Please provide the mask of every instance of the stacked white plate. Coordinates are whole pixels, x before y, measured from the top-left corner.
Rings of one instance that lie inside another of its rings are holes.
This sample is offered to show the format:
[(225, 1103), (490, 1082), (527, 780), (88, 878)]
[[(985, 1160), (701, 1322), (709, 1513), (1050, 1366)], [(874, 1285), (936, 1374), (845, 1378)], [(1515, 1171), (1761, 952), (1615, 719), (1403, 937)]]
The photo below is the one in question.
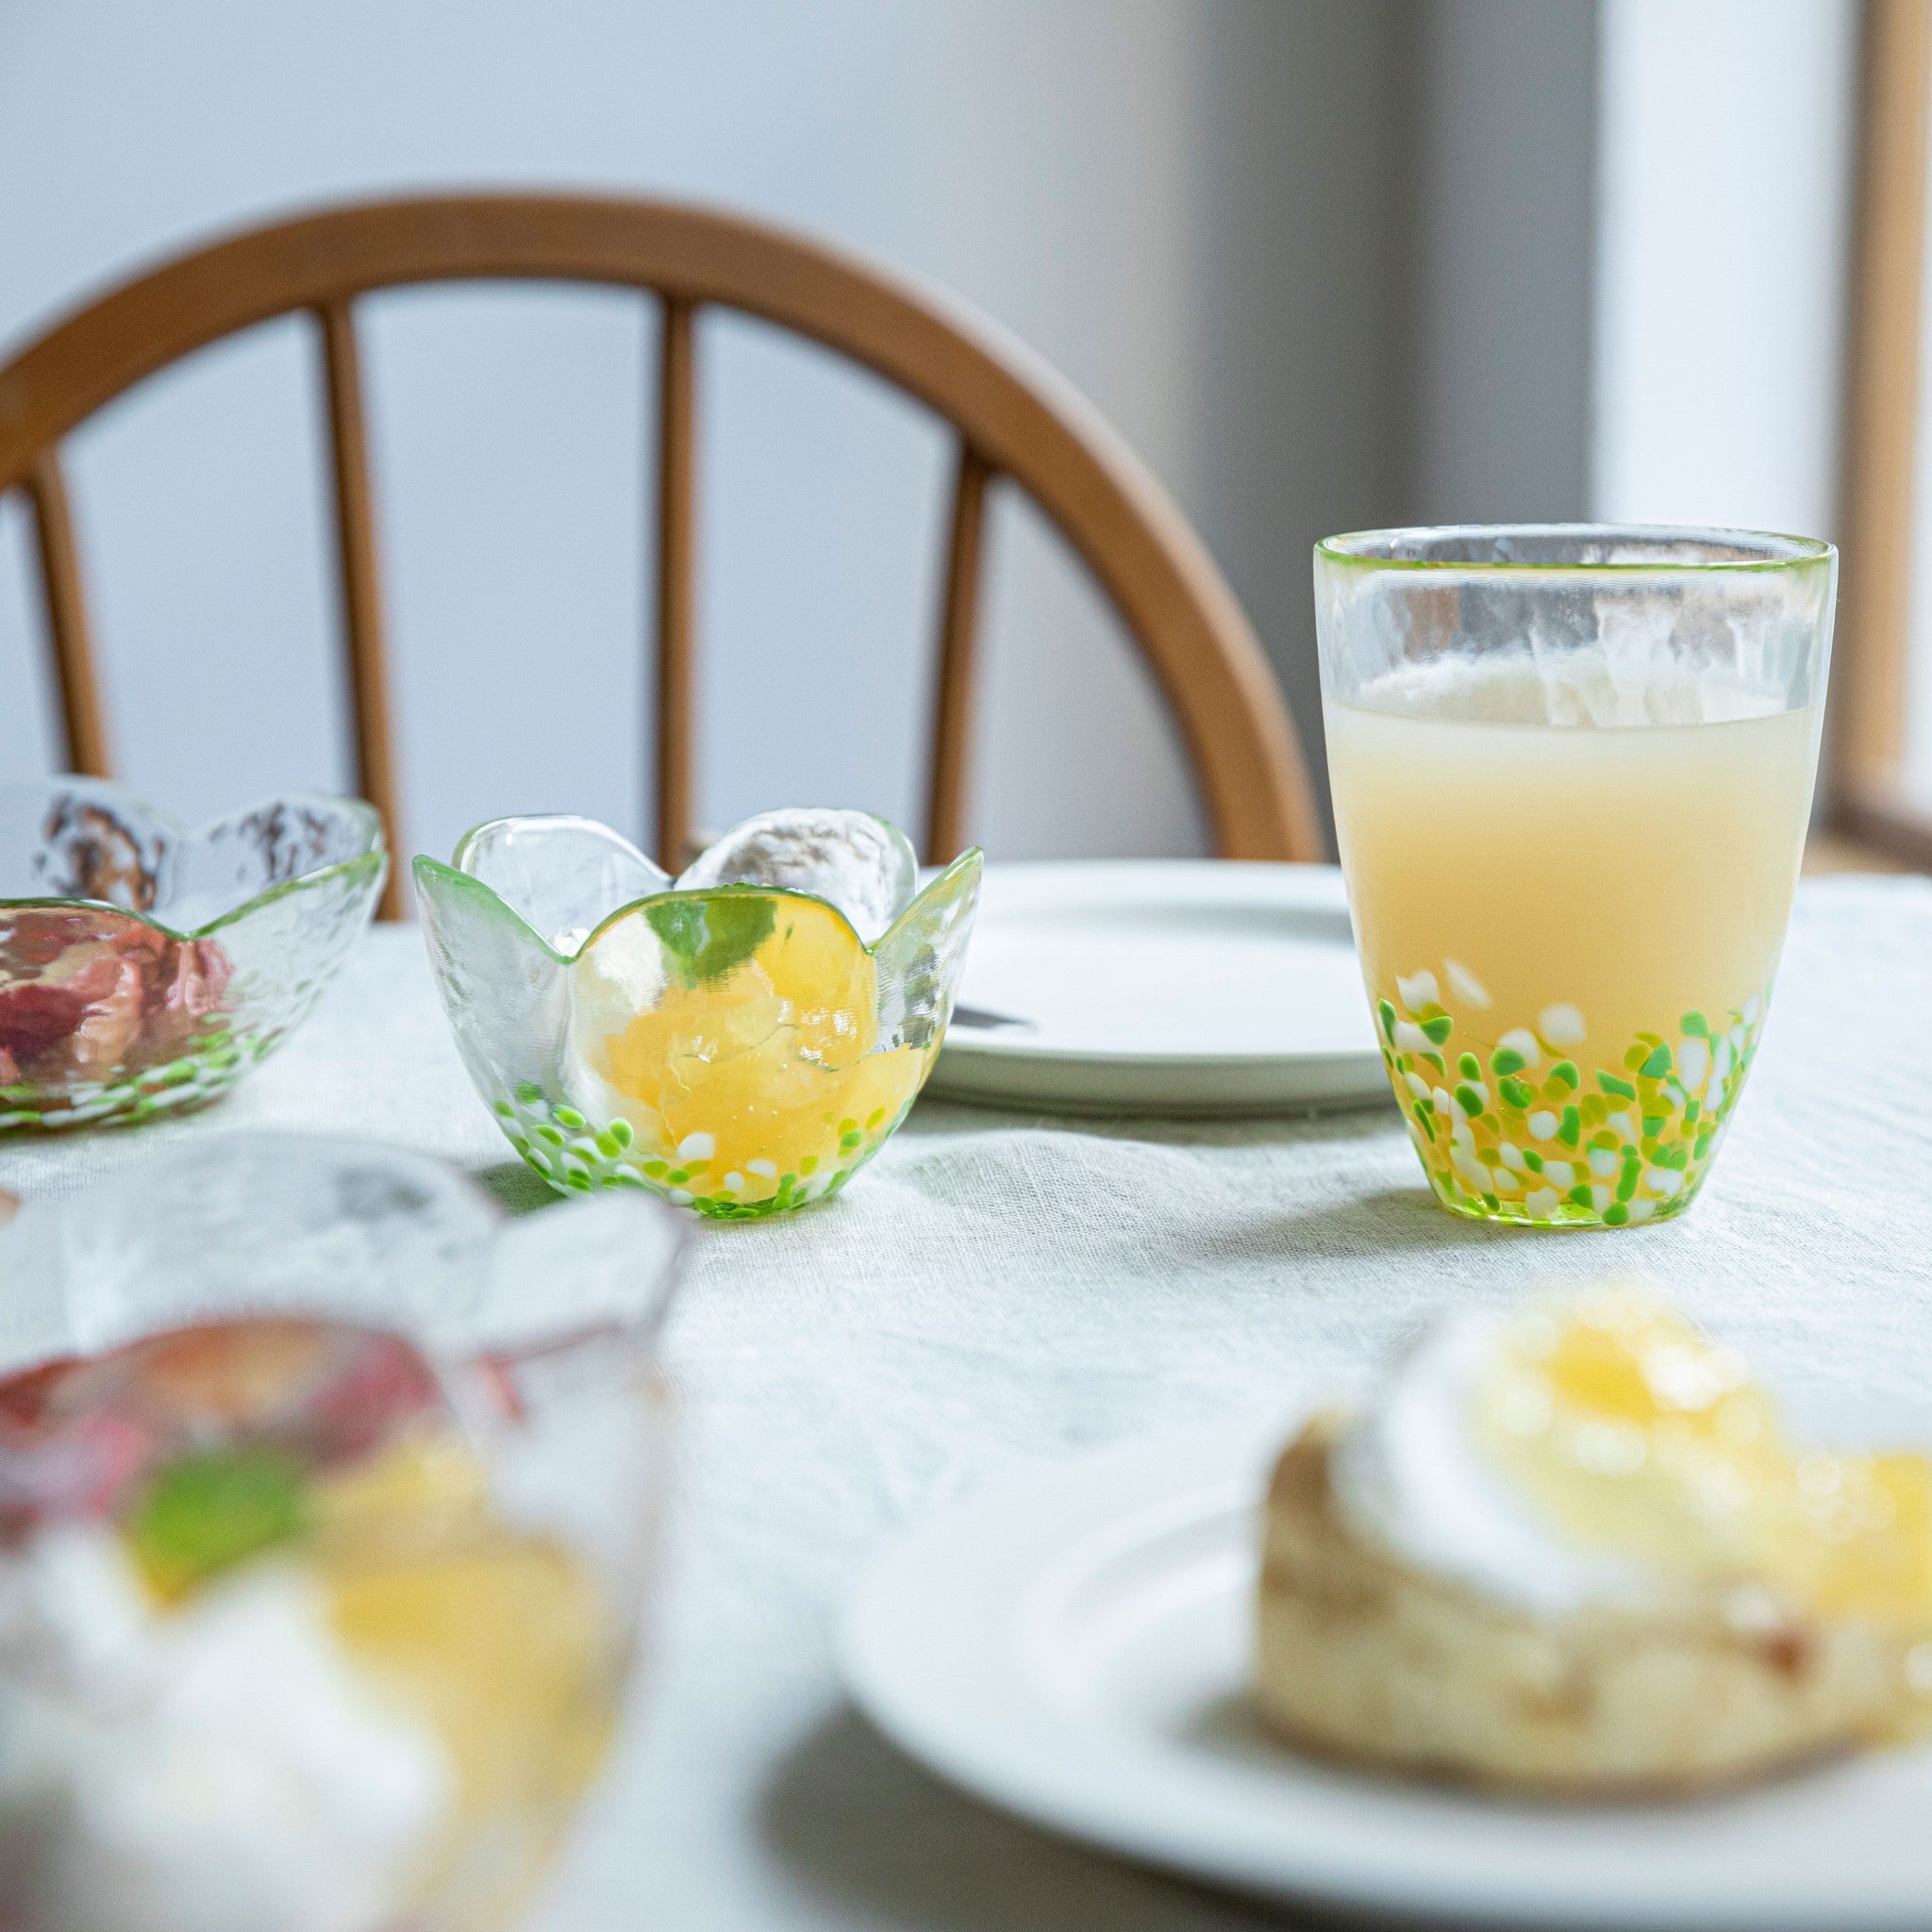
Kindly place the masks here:
[(954, 1020), (929, 1088), (935, 1094), (1070, 1112), (1264, 1113), (1389, 1100), (1389, 1088), (1357, 961), (1341, 874), (1335, 867), (1214, 861), (1110, 861), (990, 865)]

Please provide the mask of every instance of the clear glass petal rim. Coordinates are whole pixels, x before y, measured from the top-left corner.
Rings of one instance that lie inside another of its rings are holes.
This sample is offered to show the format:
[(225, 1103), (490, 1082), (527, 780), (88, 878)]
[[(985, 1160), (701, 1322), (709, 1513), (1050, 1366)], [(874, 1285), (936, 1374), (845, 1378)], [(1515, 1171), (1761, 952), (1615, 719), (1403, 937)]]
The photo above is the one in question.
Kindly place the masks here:
[(668, 878), (672, 876), (639, 848), (633, 841), (606, 823), (574, 812), (504, 814), (474, 824), (465, 831), (458, 841), (449, 862), (451, 868), (472, 877), (464, 861), (472, 849), (481, 841), (484, 835), (503, 826), (577, 826), (611, 838), (641, 864)]
[[(745, 883), (691, 889), (673, 888), (629, 900), (609, 912), (569, 952), (558, 951), (488, 883), (454, 864), (420, 853), (412, 859), (412, 873), (419, 890), (430, 885), (446, 890), (452, 881), (473, 896), (479, 894), (528, 939), (530, 945), (561, 968), (576, 965), (610, 928), (646, 908), (668, 901), (688, 902), (750, 894), (816, 906), (830, 913), (850, 934), (859, 949), (875, 958), (906, 923), (964, 867), (984, 865), (983, 850), (975, 846), (965, 851), (934, 875), (871, 945), (865, 945), (843, 909), (819, 895), (793, 889)], [(455, 856), (458, 860), (472, 840), (492, 825), (521, 821), (520, 815), (510, 815), (474, 826), (458, 843)], [(524, 815), (534, 821), (548, 817), (581, 819), (577, 814)]]
[[(0, 896), (0, 911), (65, 909), (107, 912), (154, 931), (177, 943), (192, 943), (231, 928), (262, 908), (300, 892), (360, 874), (366, 877), (372, 899), (387, 875), (389, 860), (380, 814), (367, 801), (335, 794), (301, 792), (276, 793), (225, 812), (198, 826), (188, 827), (171, 814), (155, 808), (135, 792), (109, 780), (89, 779), (90, 786), (108, 791), (166, 827), (177, 840), (201, 841), (229, 821), (276, 808), (305, 803), (325, 805), (360, 823), (366, 848), (353, 857), (275, 884), (246, 901), (199, 926), (184, 929), (144, 913), (101, 900), (40, 895)], [(69, 781), (64, 774), (42, 781), (48, 791)]]
[[(158, 1182), (185, 1182), (243, 1150), (317, 1170), (350, 1162), (460, 1200), (481, 1224), (482, 1241), (473, 1264), (488, 1271), (513, 1228), (519, 1244), (549, 1244), (563, 1260), (572, 1253), (554, 1216), (580, 1205), (573, 1201), (548, 1202), (536, 1210), (513, 1211), (466, 1167), (439, 1154), (366, 1135), (241, 1128), (195, 1138), (160, 1150), (150, 1159), (97, 1177), (74, 1193), (36, 1200), (7, 1227), (11, 1238), (62, 1241), (69, 1226), (142, 1199), (143, 1191)], [(582, 1318), (576, 1310), (558, 1311), (553, 1321), (526, 1326), (513, 1337), (489, 1336), (459, 1344), (426, 1332), (425, 1321), (343, 1315), (316, 1303), (312, 1318), (404, 1337), (442, 1364), (522, 1361), (608, 1336), (654, 1352), (680, 1296), (695, 1245), (696, 1224), (648, 1194), (627, 1192), (602, 1195), (589, 1207), (615, 1204), (627, 1215), (635, 1206), (648, 1209), (661, 1241), (656, 1266), (633, 1312)], [(138, 1341), (224, 1322), (273, 1319), (291, 1312), (290, 1306), (268, 1295), (258, 1307), (237, 1307), (232, 1313), (181, 1318), (162, 1303), (146, 1308), (143, 1321), (79, 1356), (86, 1360)], [(0, 1365), (0, 1383), (13, 1379), (63, 1357), (28, 1349)]]

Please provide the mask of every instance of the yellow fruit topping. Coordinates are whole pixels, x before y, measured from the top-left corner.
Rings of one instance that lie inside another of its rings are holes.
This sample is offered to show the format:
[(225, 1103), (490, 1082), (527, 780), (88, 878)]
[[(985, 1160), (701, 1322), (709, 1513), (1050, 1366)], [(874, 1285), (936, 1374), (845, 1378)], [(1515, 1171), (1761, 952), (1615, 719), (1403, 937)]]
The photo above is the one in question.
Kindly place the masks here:
[(509, 1528), (490, 1511), (484, 1473), (458, 1441), (431, 1435), (318, 1485), (316, 1557), (337, 1636), (359, 1665), (433, 1728), (449, 1754), (457, 1783), (457, 1808), (423, 1878), (424, 1890), (473, 1899), (487, 1923), (507, 1923), (541, 1873), (607, 1746), (621, 1653), (601, 1592), (584, 1565), (556, 1542)]
[(642, 1170), (658, 1182), (723, 1204), (750, 1205), (824, 1190), (877, 1146), (919, 1089), (928, 1056), (912, 1046), (874, 1052), (879, 1031), (874, 961), (841, 915), (808, 898), (746, 893), (644, 908), (638, 916), (650, 924), (672, 969), (640, 1011), (636, 985), (623, 977), (624, 945), (614, 973), (600, 942), (580, 963), (578, 984), (587, 1027), (586, 1058), (625, 1107), (625, 1116), (651, 1154)]
[(347, 1559), (367, 1559), (378, 1550), (399, 1547), (412, 1554), (455, 1540), (472, 1541), (488, 1520), (488, 1474), (466, 1444), (443, 1427), (432, 1426), (392, 1441), (383, 1452), (333, 1473), (316, 1486), (311, 1509), (324, 1548)]
[(1660, 1574), (1692, 1584), (1760, 1582), (1818, 1615), (1860, 1617), (1906, 1631), (1932, 1631), (1932, 1466), (1923, 1455), (1813, 1452), (1791, 1443), (1772, 1398), (1751, 1382), (1740, 1358), (1638, 1288), (1607, 1283), (1562, 1304), (1543, 1304), (1513, 1323), (1477, 1400), (1477, 1424), (1487, 1454), (1519, 1491), (1577, 1542), (1624, 1556)]

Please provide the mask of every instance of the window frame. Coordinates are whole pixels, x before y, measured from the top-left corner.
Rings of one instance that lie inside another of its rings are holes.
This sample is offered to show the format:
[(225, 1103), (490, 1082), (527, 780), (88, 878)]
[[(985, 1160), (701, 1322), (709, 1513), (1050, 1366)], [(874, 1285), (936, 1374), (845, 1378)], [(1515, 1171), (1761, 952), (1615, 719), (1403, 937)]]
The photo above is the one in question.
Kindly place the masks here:
[(1914, 503), (1925, 297), (1928, 127), (1932, 127), (1932, 0), (1866, 0), (1861, 58), (1858, 177), (1851, 294), (1841, 503), (1842, 565), (1824, 815), (1830, 829), (1919, 869), (1932, 871), (1932, 808), (1908, 799), (1903, 784), (1911, 621)]

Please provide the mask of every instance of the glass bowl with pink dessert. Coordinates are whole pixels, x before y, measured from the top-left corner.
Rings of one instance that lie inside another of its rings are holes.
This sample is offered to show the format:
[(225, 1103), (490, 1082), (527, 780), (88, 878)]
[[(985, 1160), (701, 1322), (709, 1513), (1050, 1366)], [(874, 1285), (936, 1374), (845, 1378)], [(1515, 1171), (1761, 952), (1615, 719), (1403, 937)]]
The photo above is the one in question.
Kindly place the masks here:
[(201, 1104), (225, 1092), (303, 1021), (371, 918), (387, 867), (378, 815), (363, 802), (295, 793), (272, 799), (190, 832), (106, 780), (60, 777), (0, 786), (0, 1132), (131, 1122)]
[(24, 1932), (475, 1932), (513, 1924), (535, 1893), (605, 1756), (636, 1658), (666, 1476), (668, 1409), (654, 1354), (687, 1223), (643, 1194), (560, 1206), (519, 1220), (438, 1162), (392, 1149), (298, 1137), (228, 1137), (175, 1149), (69, 1203), (29, 1205), (0, 1235), (0, 1270), (19, 1288), (0, 1355), (0, 1926)]

